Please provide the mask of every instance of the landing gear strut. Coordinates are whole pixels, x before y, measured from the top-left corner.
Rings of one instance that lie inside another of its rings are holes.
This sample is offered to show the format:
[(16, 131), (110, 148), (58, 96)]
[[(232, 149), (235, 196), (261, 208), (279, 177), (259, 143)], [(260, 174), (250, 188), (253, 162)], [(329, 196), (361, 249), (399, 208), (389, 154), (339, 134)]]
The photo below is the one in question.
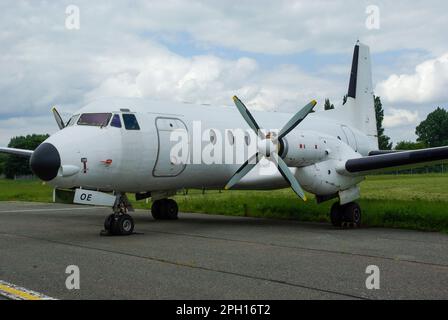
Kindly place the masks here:
[(359, 205), (355, 202), (351, 202), (343, 205), (341, 205), (337, 202), (332, 205), (330, 214), (331, 222), (335, 227), (350, 227), (352, 228), (361, 226), (361, 209)]
[(159, 220), (173, 220), (178, 219), (178, 207), (177, 202), (171, 199), (161, 199), (159, 200), (155, 200), (152, 205), (151, 210), (152, 215), (154, 219)]
[(112, 235), (129, 235), (133, 233), (134, 227), (134, 223), (133, 218), (126, 212), (133, 210), (125, 194), (117, 194), (117, 199), (113, 207), (114, 213), (110, 214), (105, 220), (104, 225), (104, 232), (101, 234)]

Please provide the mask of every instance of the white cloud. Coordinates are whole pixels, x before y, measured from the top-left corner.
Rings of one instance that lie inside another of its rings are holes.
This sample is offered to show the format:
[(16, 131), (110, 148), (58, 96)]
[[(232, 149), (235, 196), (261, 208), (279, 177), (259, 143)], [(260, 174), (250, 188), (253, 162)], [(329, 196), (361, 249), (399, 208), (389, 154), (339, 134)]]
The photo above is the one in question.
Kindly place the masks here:
[[(184, 32), (203, 45), (216, 45), (251, 52), (281, 54), (294, 53), (312, 49), (321, 52), (349, 52), (354, 41), (358, 38), (374, 45), (373, 51), (401, 50), (406, 49), (422, 49), (437, 53), (446, 48), (445, 41), (446, 19), (440, 14), (448, 9), (446, 2), (441, 0), (429, 0), (424, 2), (394, 1), (377, 0), (374, 4), (380, 8), (380, 30), (368, 30), (365, 26), (365, 22), (368, 17), (366, 10), (371, 1), (350, 0), (342, 2), (320, 0), (308, 1), (281, 0), (277, 1), (244, 1), (236, 3), (221, 0), (195, 1), (172, 0), (144, 2), (123, 9), (125, 13), (117, 17), (111, 14), (110, 24), (121, 23), (136, 29), (143, 29), (157, 33)], [(103, 11), (108, 14), (112, 12), (113, 6)]]
[[(217, 105), (233, 105), (231, 98), (235, 94), (240, 95), (249, 108), (261, 110), (272, 110), (280, 107), (284, 110), (295, 110), (303, 103), (313, 99), (323, 99), (340, 93), (335, 93), (334, 84), (316, 76), (309, 75), (294, 66), (286, 65), (272, 71), (261, 70), (255, 60), (243, 57), (233, 60), (224, 59), (209, 55), (186, 58), (165, 50), (161, 51), (151, 50), (138, 58), (128, 59), (126, 55), (100, 59), (97, 63), (98, 68), (106, 75), (99, 85), (86, 95), (90, 99), (101, 96), (148, 97)], [(113, 69), (115, 72), (106, 72)]]
[(11, 118), (4, 120), (0, 120), (0, 146), (6, 146), (9, 142), (11, 137), (32, 134), (51, 134), (59, 130), (53, 117), (50, 114), (47, 116), (34, 117), (31, 122), (28, 117), (17, 117)]
[(416, 66), (414, 74), (393, 74), (376, 86), (376, 91), (381, 97), (390, 102), (407, 102), (416, 103), (439, 102), (448, 99), (448, 53), (437, 58), (428, 60)]
[[(24, 129), (14, 129), (2, 121), (1, 142), (21, 130), (26, 133), (30, 127), (37, 132), (39, 127), (48, 128), (38, 119), (43, 118), (53, 121), (49, 108), (56, 103), (63, 114), (78, 108), (88, 100), (103, 96), (137, 96), (229, 105), (233, 94), (239, 94), (250, 108), (291, 111), (313, 99), (317, 99), (321, 105), (327, 96), (337, 105), (347, 88), (349, 64), (343, 66), (330, 60), (328, 71), (314, 73), (303, 70), (294, 65), (284, 65), (273, 68), (253, 59), (251, 53), (260, 53), (264, 56), (304, 52), (346, 53), (349, 58), (354, 41), (359, 38), (372, 45), (372, 52), (407, 49), (423, 49), (435, 53), (447, 51), (445, 38), (446, 20), (439, 14), (447, 10), (445, 1), (431, 1), (419, 4), (402, 1), (387, 2), (377, 1), (381, 15), (381, 30), (370, 31), (365, 28), (365, 8), (368, 2), (351, 0), (343, 3), (320, 1), (307, 2), (295, 1), (250, 1), (239, 3), (217, 1), (126, 1), (120, 2), (100, 1), (75, 1), (80, 8), (81, 30), (69, 31), (65, 29), (65, 8), (73, 1), (34, 1), (0, 2), (0, 46), (0, 118), (14, 119), (16, 125)], [(188, 46), (185, 52), (183, 46), (185, 42)]]
[(419, 120), (419, 115), (417, 111), (413, 112), (405, 109), (396, 109), (392, 108), (388, 110), (388, 113), (384, 117), (383, 123), (385, 128), (389, 128), (416, 124)]

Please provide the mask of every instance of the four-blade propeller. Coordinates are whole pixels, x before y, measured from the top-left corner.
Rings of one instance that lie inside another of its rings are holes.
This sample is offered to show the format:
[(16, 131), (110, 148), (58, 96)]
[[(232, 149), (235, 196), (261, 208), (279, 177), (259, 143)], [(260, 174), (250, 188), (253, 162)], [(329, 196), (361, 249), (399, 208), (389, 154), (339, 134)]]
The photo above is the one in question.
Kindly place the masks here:
[(278, 153), (279, 145), (288, 133), (291, 131), (310, 113), (317, 102), (314, 100), (309, 103), (293, 116), (279, 132), (277, 136), (270, 132), (264, 134), (258, 124), (244, 104), (235, 95), (233, 99), (236, 106), (244, 119), (251, 129), (256, 133), (259, 138), (258, 145), (258, 152), (248, 159), (236, 172), (229, 181), (225, 187), (225, 189), (229, 189), (239, 182), (242, 178), (254, 168), (260, 160), (261, 156), (265, 157), (276, 165), (281, 174), (290, 185), (294, 192), (306, 202), (306, 197), (304, 191), (295, 177), (289, 169), (287, 165)]

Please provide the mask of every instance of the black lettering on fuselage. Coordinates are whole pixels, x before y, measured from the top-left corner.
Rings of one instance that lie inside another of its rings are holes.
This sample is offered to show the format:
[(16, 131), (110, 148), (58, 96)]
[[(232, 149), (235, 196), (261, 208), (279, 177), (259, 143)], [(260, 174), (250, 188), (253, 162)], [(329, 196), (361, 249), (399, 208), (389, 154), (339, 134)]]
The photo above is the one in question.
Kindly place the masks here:
[(92, 194), (88, 194), (82, 193), (80, 197), (81, 200), (85, 201), (89, 201), (93, 200), (90, 198), (92, 198)]

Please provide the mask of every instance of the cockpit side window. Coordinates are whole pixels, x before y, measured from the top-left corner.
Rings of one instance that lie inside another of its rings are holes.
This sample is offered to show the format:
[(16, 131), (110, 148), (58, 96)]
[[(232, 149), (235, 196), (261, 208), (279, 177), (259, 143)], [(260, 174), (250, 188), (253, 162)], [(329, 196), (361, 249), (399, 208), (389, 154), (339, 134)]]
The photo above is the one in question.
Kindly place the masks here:
[(71, 126), (72, 126), (76, 123), (77, 117), (78, 119), (79, 114), (75, 115), (73, 115), (69, 120), (66, 125), (66, 127)]
[(140, 130), (140, 127), (136, 118), (134, 114), (122, 114), (123, 120), (126, 130)]
[(106, 127), (112, 115), (111, 113), (83, 113), (85, 114), (81, 114), (77, 123), (78, 125), (95, 126)]
[(115, 114), (112, 119), (110, 123), (110, 126), (113, 127), (121, 128), (122, 126), (120, 118), (118, 114)]

